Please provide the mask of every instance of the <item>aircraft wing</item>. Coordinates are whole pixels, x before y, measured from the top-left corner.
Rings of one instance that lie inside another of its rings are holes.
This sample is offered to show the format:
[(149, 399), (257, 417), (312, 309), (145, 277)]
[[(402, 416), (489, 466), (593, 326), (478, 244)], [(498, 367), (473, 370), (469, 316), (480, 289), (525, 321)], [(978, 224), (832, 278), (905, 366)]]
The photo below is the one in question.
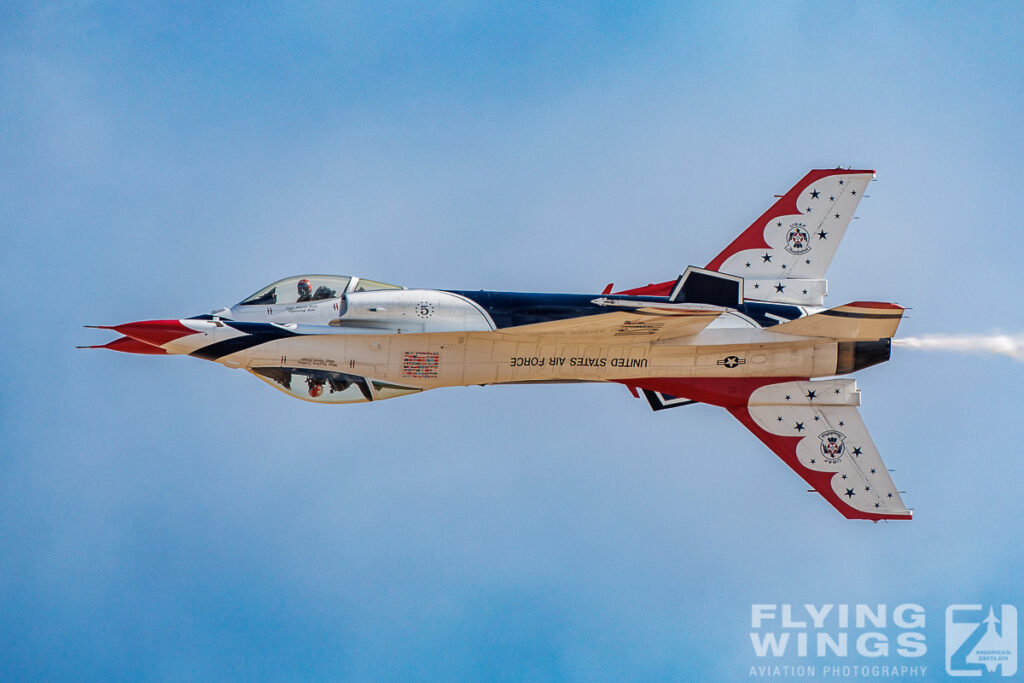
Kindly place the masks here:
[(716, 306), (698, 304), (670, 305), (662, 307), (647, 306), (626, 311), (618, 311), (506, 328), (490, 333), (511, 336), (540, 337), (554, 336), (565, 337), (585, 337), (588, 341), (641, 338), (645, 341), (654, 341), (697, 334), (728, 309)]
[(791, 379), (739, 378), (725, 380), (713, 378), (653, 378), (621, 382), (636, 393), (637, 389), (660, 393), (675, 402), (695, 401), (724, 407), (845, 517), (852, 519), (911, 519), (912, 513), (905, 506), (858, 412), (860, 393), (853, 379), (809, 380)]
[(746, 405), (728, 407), (729, 411), (843, 515), (852, 519), (910, 519), (913, 513), (906, 508), (857, 410), (861, 398), (854, 379), (834, 379), (830, 380), (785, 382), (763, 386), (751, 392)]

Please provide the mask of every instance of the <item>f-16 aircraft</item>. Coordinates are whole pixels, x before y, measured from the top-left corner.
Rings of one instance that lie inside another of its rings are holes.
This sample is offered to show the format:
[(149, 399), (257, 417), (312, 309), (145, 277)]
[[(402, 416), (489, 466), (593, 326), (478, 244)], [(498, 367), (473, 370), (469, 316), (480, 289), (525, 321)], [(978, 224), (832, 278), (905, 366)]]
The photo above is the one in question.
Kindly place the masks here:
[(889, 360), (891, 341), (905, 309), (892, 303), (859, 301), (826, 309), (826, 271), (874, 172), (870, 170), (812, 170), (703, 268), (690, 266), (675, 279), (616, 292), (610, 284), (599, 294), (556, 294), (407, 288), (357, 277), (307, 274), (273, 282), (232, 307), (185, 319), (151, 320), (101, 327), (125, 335), (97, 348), (144, 354), (185, 354), (245, 370), (290, 396), (317, 403), (347, 403), (388, 399), (440, 387), (524, 383), (615, 382), (659, 411), (700, 402), (725, 408), (846, 518), (876, 520), (911, 518), (859, 414), (860, 394), (855, 380), (841, 376)]

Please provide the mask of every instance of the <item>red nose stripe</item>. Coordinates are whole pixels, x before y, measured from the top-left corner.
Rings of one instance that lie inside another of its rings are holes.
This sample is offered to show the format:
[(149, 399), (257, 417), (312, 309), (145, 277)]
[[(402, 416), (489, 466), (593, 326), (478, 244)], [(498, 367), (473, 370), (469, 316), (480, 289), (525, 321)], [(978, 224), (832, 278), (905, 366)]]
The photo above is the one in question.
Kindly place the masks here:
[(153, 320), (133, 322), (112, 327), (122, 334), (144, 343), (156, 346), (161, 346), (184, 336), (196, 334), (196, 331), (184, 326), (177, 320)]
[(103, 348), (123, 352), (141, 354), (166, 355), (167, 353), (164, 349), (127, 337), (122, 337), (96, 348)]

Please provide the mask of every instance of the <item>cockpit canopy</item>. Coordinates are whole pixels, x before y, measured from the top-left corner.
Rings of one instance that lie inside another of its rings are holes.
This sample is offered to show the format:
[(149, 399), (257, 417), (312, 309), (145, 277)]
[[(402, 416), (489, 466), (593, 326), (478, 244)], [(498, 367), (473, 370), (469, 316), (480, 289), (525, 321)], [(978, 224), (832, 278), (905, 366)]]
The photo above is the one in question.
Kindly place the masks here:
[(401, 286), (355, 277), (328, 275), (301, 275), (282, 279), (258, 291), (238, 304), (238, 306), (273, 305), (286, 305), (323, 300), (341, 297), (345, 292), (353, 292), (388, 289), (402, 289)]

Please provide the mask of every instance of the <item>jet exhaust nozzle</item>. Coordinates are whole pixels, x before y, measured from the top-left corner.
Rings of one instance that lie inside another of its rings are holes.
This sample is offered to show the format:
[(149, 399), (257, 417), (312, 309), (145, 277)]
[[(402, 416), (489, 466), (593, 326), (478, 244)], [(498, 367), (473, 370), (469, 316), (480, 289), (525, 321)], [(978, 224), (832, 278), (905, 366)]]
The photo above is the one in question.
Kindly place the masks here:
[(846, 374), (888, 361), (891, 353), (891, 339), (887, 338), (873, 341), (839, 342), (836, 374)]

